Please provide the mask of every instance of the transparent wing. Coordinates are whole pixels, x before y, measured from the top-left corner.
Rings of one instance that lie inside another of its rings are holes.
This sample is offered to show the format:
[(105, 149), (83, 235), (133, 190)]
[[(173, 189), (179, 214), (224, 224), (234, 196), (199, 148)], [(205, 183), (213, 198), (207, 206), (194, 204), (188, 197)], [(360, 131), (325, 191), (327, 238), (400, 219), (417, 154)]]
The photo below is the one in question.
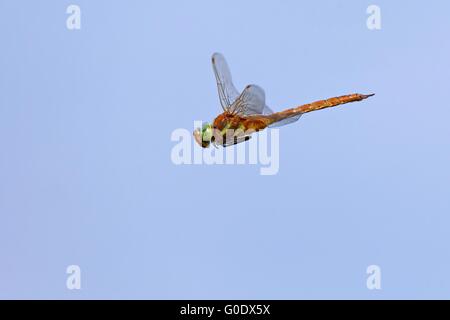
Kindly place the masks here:
[(247, 115), (260, 115), (264, 114), (266, 115), (274, 112), (265, 104), (265, 94), (264, 90), (260, 87), (256, 85), (248, 85), (241, 94), (236, 100), (231, 107), (230, 111), (237, 114)]
[(219, 53), (215, 53), (212, 57), (212, 63), (214, 72), (216, 79), (218, 90), (220, 102), (222, 107), (224, 111), (228, 111), (232, 105), (239, 96), (239, 93), (235, 87), (232, 81), (232, 77), (227, 63), (223, 55)]
[(303, 115), (301, 114), (295, 116), (281, 120), (270, 125), (268, 126), (271, 128), (284, 126), (295, 122), (300, 119), (300, 117)]
[[(265, 94), (264, 90), (260, 87), (256, 85), (248, 85), (230, 108), (230, 111), (236, 114), (249, 115), (268, 115), (274, 113), (265, 103)], [(302, 114), (300, 114), (279, 121), (272, 124), (268, 127), (279, 127), (287, 125), (295, 122), (301, 118)]]

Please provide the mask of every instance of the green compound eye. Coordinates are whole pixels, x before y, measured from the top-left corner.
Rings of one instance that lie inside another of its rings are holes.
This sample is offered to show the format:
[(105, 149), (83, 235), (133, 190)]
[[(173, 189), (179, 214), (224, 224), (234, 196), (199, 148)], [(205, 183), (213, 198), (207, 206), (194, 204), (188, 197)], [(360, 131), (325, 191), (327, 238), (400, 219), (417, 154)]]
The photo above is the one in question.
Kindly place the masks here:
[(207, 123), (203, 125), (202, 130), (202, 137), (203, 141), (211, 141), (213, 134), (212, 126), (209, 124)]

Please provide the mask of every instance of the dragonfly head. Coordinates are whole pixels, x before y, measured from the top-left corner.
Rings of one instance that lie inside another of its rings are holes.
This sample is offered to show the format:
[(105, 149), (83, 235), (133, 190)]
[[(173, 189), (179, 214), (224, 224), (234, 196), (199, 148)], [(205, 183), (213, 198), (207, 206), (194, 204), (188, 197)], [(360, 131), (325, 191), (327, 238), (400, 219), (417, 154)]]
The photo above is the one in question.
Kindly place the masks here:
[(204, 148), (208, 148), (213, 138), (213, 128), (211, 124), (205, 123), (201, 129), (199, 128), (195, 129), (193, 134), (196, 141), (200, 146)]

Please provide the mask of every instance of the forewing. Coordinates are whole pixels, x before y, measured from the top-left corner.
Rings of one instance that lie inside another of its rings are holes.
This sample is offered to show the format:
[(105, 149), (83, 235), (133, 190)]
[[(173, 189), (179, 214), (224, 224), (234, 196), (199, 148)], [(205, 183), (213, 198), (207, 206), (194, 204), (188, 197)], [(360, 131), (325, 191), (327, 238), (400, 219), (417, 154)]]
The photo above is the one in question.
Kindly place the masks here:
[(230, 108), (230, 111), (236, 114), (247, 115), (265, 115), (273, 113), (273, 112), (270, 108), (266, 106), (265, 101), (265, 94), (264, 90), (260, 87), (256, 85), (248, 85)]
[(227, 63), (223, 55), (219, 53), (215, 53), (212, 57), (212, 63), (214, 72), (216, 79), (218, 90), (220, 102), (222, 107), (224, 111), (228, 111), (232, 105), (239, 96), (239, 93), (235, 87), (232, 81), (232, 77)]

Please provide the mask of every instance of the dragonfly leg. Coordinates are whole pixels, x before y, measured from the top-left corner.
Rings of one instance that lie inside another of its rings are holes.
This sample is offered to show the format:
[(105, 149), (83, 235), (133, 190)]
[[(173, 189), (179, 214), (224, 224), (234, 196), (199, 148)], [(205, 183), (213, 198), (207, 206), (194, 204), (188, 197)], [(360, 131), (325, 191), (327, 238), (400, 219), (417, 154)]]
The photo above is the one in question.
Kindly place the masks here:
[(233, 137), (232, 141), (224, 141), (223, 147), (226, 147), (238, 144), (239, 143), (247, 141), (251, 139), (251, 136), (236, 136), (234, 137)]

